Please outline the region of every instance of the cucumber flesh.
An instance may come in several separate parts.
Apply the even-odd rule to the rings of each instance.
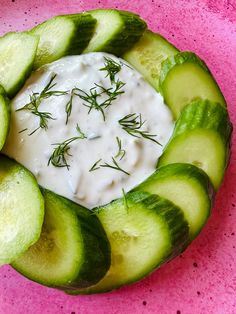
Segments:
[[[166,261],[180,253],[185,246],[188,239],[188,227],[181,210],[172,203],[155,195],[147,193],[133,192],[135,193],[128,193],[126,197],[115,201],[99,209],[97,214],[105,230],[110,241],[112,255],[111,266],[105,277],[96,285],[90,288],[80,291],[68,292],[71,294],[89,294],[110,291],[123,285],[131,283],[145,276]]]
[[[0,150],[1,150],[5,142],[6,138],[8,134],[10,121],[10,114],[9,101],[5,93],[4,89],[0,86]]]
[[[129,12],[116,10],[112,9],[100,9],[92,11],[88,11],[97,21],[95,33],[86,49],[85,48],[84,53],[101,51],[110,53],[118,56],[122,55],[125,51],[132,47],[139,39],[142,35],[147,26],[145,22],[137,15],[133,13]]]
[[[206,172],[216,190],[218,189],[223,178],[225,170],[227,166],[229,157],[229,151],[232,129],[232,125],[229,120],[227,110],[219,104],[208,101],[194,101],[184,108],[176,124],[174,132],[161,157],[158,162],[158,166],[161,166],[173,163],[190,163],[200,168]]]
[[[193,165],[177,163],[161,167],[153,174],[142,183],[135,188],[134,191],[139,191],[148,192],[152,194],[156,194],[169,200],[182,209],[186,220],[188,221],[189,227],[189,237],[191,241],[197,236],[205,224],[210,214],[211,206],[211,200],[213,196],[212,189],[207,175],[201,170]]]
[[[195,99],[207,99],[216,102],[218,102],[226,107],[226,103],[224,97],[217,84],[206,65],[202,60],[193,53],[189,52],[181,52],[165,60],[162,65],[160,80],[160,90],[164,98],[165,102],[170,108],[175,118],[179,116],[181,111],[185,105]]]
[[[35,36],[29,34],[23,33],[9,33],[4,36],[0,38],[0,83],[6,91],[7,95],[11,98],[18,92],[31,72],[36,52],[39,39]]]
[[[110,247],[104,231],[99,221],[95,215],[91,215],[90,211],[74,203],[47,190],[42,190],[45,201],[45,217],[41,236],[37,243],[30,247],[28,251],[14,262],[12,265],[15,269],[30,279],[46,286],[55,287],[62,289],[76,289],[87,287],[96,283],[104,276],[110,265]]]
[[[159,80],[161,69],[161,65],[164,60],[169,57],[174,55],[179,52],[175,47],[159,34],[151,32],[150,30],[146,30],[143,35],[137,43],[121,57],[128,62],[143,75],[146,80],[157,90],[159,90]]]
[[[0,265],[6,264],[10,263],[23,253],[33,244],[37,241],[40,235],[43,222],[44,212],[44,204],[42,195],[35,179],[31,173],[19,164],[0,154]]]
[[[96,21],[91,15],[87,14],[74,14],[72,15],[56,16],[33,28],[30,32],[31,34],[39,36],[40,39],[34,64],[34,68],[37,68],[47,63],[49,63],[67,55],[71,55],[80,54],[85,48],[88,44],[93,34],[95,27]]]

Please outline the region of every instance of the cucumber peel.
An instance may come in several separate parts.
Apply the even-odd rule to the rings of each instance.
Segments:
[[[10,122],[10,113],[9,100],[6,95],[4,88],[0,85],[0,151],[3,147],[8,134]]]
[[[32,174],[22,166],[14,161],[0,154],[0,265],[11,263],[13,261],[26,251],[29,247],[37,241],[40,235],[43,222],[44,212],[44,201],[36,181]]]
[[[175,118],[178,118],[182,109],[191,101],[197,99],[207,99],[219,103],[223,106],[226,106],[225,99],[212,75],[204,61],[200,59],[197,55],[191,52],[180,52],[165,60],[162,64],[159,86],[160,91],[164,98],[165,102],[170,108]]]

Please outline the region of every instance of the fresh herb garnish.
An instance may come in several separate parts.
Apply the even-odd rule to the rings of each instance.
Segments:
[[[98,84],[94,84],[102,90],[102,94],[106,93],[105,94],[109,97],[99,105],[105,108],[106,108],[111,105],[112,101],[114,101],[120,95],[124,93],[124,90],[121,90],[124,86],[126,84],[118,79],[115,83],[115,88],[107,88],[107,89],[102,86]]]
[[[56,143],[51,145],[57,145],[57,146],[54,150],[48,161],[48,166],[51,164],[56,167],[66,167],[68,171],[70,166],[67,161],[66,156],[71,156],[69,153],[70,148],[70,144],[74,141],[80,139],[85,139],[86,137],[86,135],[82,132],[80,128],[77,123],[76,131],[81,135],[73,137],[69,139],[68,139],[61,143]]]
[[[120,167],[118,163],[117,162],[113,156],[112,159],[112,163],[110,164],[109,165],[106,161],[104,164],[100,164],[100,167],[109,168],[120,171],[126,174],[126,175],[130,175],[130,173],[129,173]]]
[[[117,144],[118,146],[118,150],[117,154],[113,157],[112,158],[112,162],[113,163],[109,164],[106,162],[102,164],[100,162],[103,160],[101,159],[97,160],[92,166],[89,171],[91,172],[97,170],[101,168],[99,167],[106,167],[121,171],[122,172],[128,175],[130,175],[129,173],[121,168],[116,160],[116,158],[120,157],[119,160],[120,160],[124,157],[126,153],[124,149],[122,149],[122,142],[120,138],[118,137],[116,137]]]
[[[57,83],[53,83],[54,79],[56,78],[57,74],[54,74],[48,83],[40,93],[38,92],[33,92],[30,96],[30,102],[25,105],[21,108],[17,109],[16,111],[28,110],[29,111],[33,114],[39,117],[39,126],[32,132],[28,135],[31,135],[41,128],[46,130],[48,127],[48,120],[55,120],[50,112],[43,112],[38,110],[39,107],[42,101],[52,96],[59,96],[67,94],[69,92],[51,90],[56,84]]]
[[[71,91],[70,96],[70,98],[65,107],[66,117],[66,124],[67,124],[72,111],[73,101],[74,96],[75,96],[74,92],[76,89],[77,88],[73,88]]]
[[[102,159],[99,159],[99,160],[95,162],[91,168],[90,167],[89,172],[91,172],[99,169],[100,168],[99,164]]]
[[[107,71],[106,77],[109,76],[112,87],[107,88],[94,82],[94,86],[87,92],[79,88],[75,88],[72,90],[70,99],[66,105],[66,111],[67,115],[66,124],[71,113],[72,107],[73,97],[76,96],[80,97],[84,101],[83,105],[89,108],[88,113],[89,114],[93,108],[94,109],[101,112],[104,122],[105,120],[105,114],[104,109],[111,105],[112,103],[119,95],[124,93],[123,86],[126,84],[118,79],[115,81],[115,76],[121,69],[121,65],[112,59],[105,56],[104,61],[105,59],[104,67],[99,69],[101,71]],[[101,101],[98,100],[102,96],[107,96],[105,100]]]
[[[121,68],[121,64],[118,63],[112,59],[107,57],[104,57],[105,62],[104,63],[105,66],[104,67],[99,69],[101,71],[107,71],[107,73],[106,77],[109,76],[111,84],[117,83],[115,81],[115,76],[119,71],[120,73]]]
[[[120,64],[123,66],[125,66],[131,69],[132,70],[134,70],[130,65],[125,62],[120,60]]]
[[[28,128],[24,128],[26,129],[23,129],[18,132],[19,134],[25,132],[27,129],[28,131]]]
[[[104,120],[105,122],[105,114],[103,108],[103,106],[98,102],[97,98],[101,96],[104,92],[103,91],[99,92],[98,91],[96,88],[98,86],[95,86],[91,88],[88,93],[81,89],[77,88],[76,87],[76,91],[74,94],[79,97],[86,102],[82,104],[89,108],[88,114],[90,113],[92,109],[93,109],[97,110],[101,112]]]
[[[115,83],[115,87],[106,88],[100,85],[95,83],[95,86],[90,89],[88,93],[81,89],[77,88],[74,89],[74,95],[78,96],[79,97],[86,102],[82,104],[89,108],[88,114],[90,113],[92,109],[94,109],[100,111],[103,117],[104,122],[105,120],[105,114],[104,109],[111,105],[112,103],[119,95],[124,93],[124,91],[120,89],[126,84],[118,79]],[[105,94],[108,96],[105,100],[99,103],[98,98]]]
[[[142,137],[146,139],[150,140],[158,144],[159,145],[161,145],[158,141],[153,138],[157,136],[153,134],[151,134],[146,130],[142,130],[143,125],[147,121],[143,121],[142,118],[141,114],[137,114],[133,113],[134,114],[129,114],[124,117],[118,121],[122,128],[124,130],[129,134],[133,136],[138,138]]]
[[[128,175],[130,175],[130,173],[129,173],[120,167],[118,163],[117,162],[113,156],[112,158],[112,162],[113,163],[109,164],[106,162],[103,163],[105,164],[100,164],[100,163],[102,159],[100,159],[94,163],[92,167],[91,167],[89,171],[91,172],[99,169],[102,167],[107,168],[112,168],[112,169],[120,171]]]
[[[122,142],[120,138],[118,137],[116,137],[116,139],[118,147],[118,151],[116,155],[115,154],[115,158],[121,157],[120,158],[120,160],[123,159],[124,155],[125,157],[126,152],[123,148],[122,150]]]

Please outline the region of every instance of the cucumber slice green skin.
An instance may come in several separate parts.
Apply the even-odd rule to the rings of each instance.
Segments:
[[[4,88],[1,85],[0,87],[0,152],[3,147],[9,131],[10,119],[10,113],[9,100],[6,95]]]
[[[161,65],[164,60],[171,56],[175,55],[179,50],[170,43],[163,37],[159,34],[151,32],[150,30],[146,30],[143,35],[137,43],[121,57],[128,62],[143,75],[146,80],[159,92],[159,80],[161,69]]]
[[[227,167],[229,158],[232,128],[226,108],[217,103],[206,100],[196,100],[185,107],[176,123],[175,129],[171,138],[158,162],[158,167],[173,163],[183,162],[196,165],[207,173],[216,191],[222,182],[225,170]]]
[[[12,160],[0,154],[0,238],[0,265],[8,264],[17,258],[39,239],[43,222],[44,212],[44,203],[43,198],[35,178],[29,171],[19,164]]]
[[[137,15],[130,12],[111,9],[97,9],[99,10],[88,11],[97,21],[97,25],[95,30],[95,34],[87,47],[84,51],[84,53],[101,51],[113,54],[120,56],[127,50],[131,48],[139,39],[142,35],[147,26],[145,22]]]
[[[153,174],[142,183],[131,191],[141,191],[156,194],[169,200],[182,209],[186,220],[188,221],[189,227],[189,241],[191,242],[198,235],[205,224],[210,214],[212,202],[214,196],[213,189],[206,174],[200,169],[193,165],[177,163],[161,167]]]
[[[118,288],[123,285],[130,284],[142,278],[165,262],[179,254],[187,245],[189,228],[181,210],[172,203],[156,195],[140,192],[127,193],[125,198],[114,201],[104,207],[98,209],[97,214],[107,234],[111,244],[112,258],[111,267],[106,276],[96,285],[87,289],[76,291],[65,291],[71,295],[81,294],[89,294],[106,292]]]
[[[31,34],[39,36],[40,39],[34,64],[34,69],[35,69],[43,65],[54,61],[64,56],[69,55],[74,55],[79,54],[85,49],[93,35],[96,23],[96,21],[91,15],[82,13],[80,14],[64,15],[60,16],[56,16],[48,20],[43,23],[38,25],[28,32],[32,33]]]
[[[200,59],[197,55],[191,52],[179,52],[179,53],[166,59],[162,64],[159,86],[160,91],[164,98],[165,102],[170,108],[175,118],[178,118],[182,109],[190,102],[195,99],[208,99],[212,101],[217,102],[226,107],[226,102],[220,89],[208,68],[204,61]]]
[[[110,266],[110,246],[105,233],[97,217],[88,210],[70,201],[47,190],[41,189],[45,200],[45,219],[43,229],[40,240],[28,250],[25,254],[11,264],[16,270],[28,278],[41,284],[51,287],[55,287],[61,289],[78,289],[87,287],[95,284],[105,275]]]
[[[26,80],[31,73],[39,39],[35,36],[29,34],[23,33],[9,33],[0,38],[0,83],[5,90],[9,98],[13,98],[18,91],[20,90]]]

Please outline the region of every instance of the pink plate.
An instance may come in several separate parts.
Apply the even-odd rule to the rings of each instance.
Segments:
[[[39,314],[73,314],[86,313],[107,314],[124,313],[193,314],[236,314],[236,189],[235,138],[234,136],[231,162],[223,184],[217,196],[212,216],[201,234],[182,255],[160,269],[140,282],[111,293],[92,296],[68,296],[59,291],[43,287],[24,278],[7,266],[0,269],[0,314],[26,314],[30,313]],[[65,13],[73,13],[95,8],[117,8],[137,12],[147,21],[150,28],[161,33],[181,50],[193,50],[206,61],[217,80],[226,98],[232,121],[236,123],[236,55],[236,0],[134,0],[126,1],[104,0],[98,1],[84,0],[0,0],[0,32],[19,31],[30,28],[36,24],[55,15]]]

